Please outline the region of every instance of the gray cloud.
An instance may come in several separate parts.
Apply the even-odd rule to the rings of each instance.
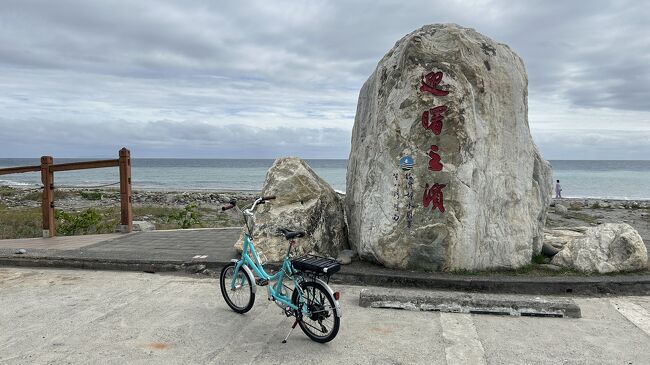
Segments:
[[[538,146],[544,153],[545,158],[553,160],[603,160],[614,159],[631,160],[646,159],[650,154],[650,131],[599,130],[571,129],[567,130],[533,130],[533,136]]]
[[[123,121],[116,123],[97,123],[30,121],[0,120],[7,127],[0,136],[0,146],[18,156],[33,156],[50,155],[62,157],[74,156],[87,157],[103,157],[115,155],[122,146],[128,146],[134,155],[141,158],[168,157],[237,158],[274,158],[290,155],[296,155],[306,158],[347,158],[351,133],[348,129],[326,128],[299,128],[277,127],[264,129],[242,125],[232,125],[214,126],[207,123],[189,121],[179,122],[166,120],[143,123],[135,123]],[[60,141],[67,141],[63,145]]]
[[[393,1],[321,2],[307,1],[251,2],[195,1],[39,1],[7,0],[0,2],[0,116],[0,129],[27,125],[33,130],[56,126],[66,146],[50,146],[70,156],[93,154],[98,144],[84,144],[85,139],[74,139],[81,128],[96,129],[104,123],[118,126],[122,134],[141,135],[154,127],[167,132],[150,137],[153,142],[131,141],[147,147],[146,151],[204,154],[201,149],[181,145],[186,141],[201,140],[210,130],[233,134],[236,126],[260,144],[260,156],[267,156],[262,150],[287,148],[310,157],[331,157],[334,148],[338,157],[346,157],[350,145],[329,141],[337,147],[327,150],[314,144],[287,146],[275,142],[296,131],[308,141],[350,135],[359,89],[386,51],[401,37],[424,24],[453,22],[474,28],[500,42],[509,44],[525,61],[530,78],[531,126],[553,135],[551,112],[573,116],[569,130],[601,128],[589,118],[600,110],[622,115],[615,121],[649,131],[650,109],[650,68],[649,7],[634,1],[561,2],[557,1]],[[33,154],[37,148],[25,134],[10,140],[3,131],[0,156],[19,156],[18,152]],[[558,148],[553,138],[539,142],[544,153],[553,154]],[[120,133],[105,133],[107,144],[123,144]],[[195,145],[216,153],[227,152],[202,142]],[[272,140],[255,137],[270,131],[278,132]],[[185,125],[185,130],[164,125]],[[610,156],[630,156],[627,152]]]

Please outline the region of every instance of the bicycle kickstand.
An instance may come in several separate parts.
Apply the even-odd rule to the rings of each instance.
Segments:
[[[285,338],[282,342],[282,343],[286,343],[288,338],[289,338],[289,337],[293,330],[296,326],[298,324],[298,320],[296,319],[289,332]]]

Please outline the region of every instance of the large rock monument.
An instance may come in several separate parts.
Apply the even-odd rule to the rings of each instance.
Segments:
[[[435,270],[514,268],[530,263],[532,255],[541,251],[545,216],[551,194],[551,172],[549,164],[541,157],[531,137],[527,117],[527,77],[522,60],[507,46],[496,42],[468,28],[448,24],[425,26],[405,36],[382,58],[374,72],[361,88],[352,136],[352,147],[348,164],[346,204],[350,243],[362,257],[393,268]]]
[[[293,230],[301,230],[306,232],[306,237],[299,239],[294,253],[298,255],[309,253],[336,257],[340,251],[348,248],[347,232],[345,224],[343,202],[336,192],[323,180],[301,159],[294,157],[284,157],[276,160],[267,173],[262,193],[263,196],[275,195],[276,199],[256,209],[256,228],[253,234],[256,248],[263,260],[277,262],[282,260],[286,253],[289,244],[282,235],[277,234],[278,227]],[[238,252],[242,250],[243,240],[241,237],[235,245]]]

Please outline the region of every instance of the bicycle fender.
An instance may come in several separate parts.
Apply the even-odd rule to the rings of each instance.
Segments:
[[[334,297],[334,293],[327,283],[320,279],[316,278],[314,281],[319,283],[325,287],[325,288],[332,297],[333,299]],[[342,313],[339,302],[338,300],[334,299],[336,315],[338,318],[342,317]]]
[[[256,294],[256,286],[255,278],[252,272],[248,266],[243,264],[242,263],[241,267],[249,278],[251,283],[252,292]],[[240,261],[236,259],[231,259],[230,262],[232,262],[236,264]]]

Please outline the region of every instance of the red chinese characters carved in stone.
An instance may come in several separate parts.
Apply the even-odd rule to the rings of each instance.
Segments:
[[[420,91],[424,92],[428,92],[434,95],[439,96],[446,96],[450,91],[441,90],[437,88],[442,80],[443,76],[443,72],[430,72],[422,78],[422,84],[420,87]]]
[[[435,183],[430,188],[428,183],[427,183],[424,190],[423,199],[423,204],[424,208],[428,208],[431,203],[433,210],[438,209],[441,213],[445,213],[443,192],[442,189],[446,187],[446,184],[441,184]]]
[[[430,150],[428,154],[430,158],[429,163],[429,170],[436,171],[441,171],[444,165],[440,162],[441,158],[441,157],[437,152],[439,149],[437,145],[431,145]]]
[[[423,112],[422,117],[422,124],[424,128],[432,131],[435,135],[439,135],[441,132],[443,124],[443,113],[447,111],[447,106],[438,106],[429,110]]]

